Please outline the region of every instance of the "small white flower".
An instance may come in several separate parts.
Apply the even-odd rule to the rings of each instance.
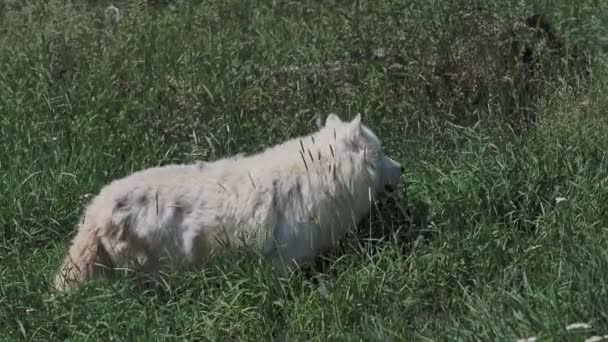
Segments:
[[[596,342],[604,340],[606,337],[607,336],[601,337],[603,336],[593,336],[583,340],[586,342]]]
[[[566,330],[570,330],[583,329],[591,329],[591,325],[585,323],[577,322],[579,323],[575,323],[569,324],[566,328]]]
[[[329,299],[331,296],[329,290],[326,285],[324,280],[321,278],[319,277],[317,278],[318,282],[318,290],[321,297],[325,299]]]
[[[587,329],[591,329],[591,325],[587,324],[588,323],[576,322],[578,323],[573,323],[567,326],[566,329],[566,330],[571,331],[569,330]]]
[[[330,294],[328,289],[326,285],[322,282],[320,282],[319,285],[319,292],[322,298],[327,299],[331,298],[330,297]]]
[[[374,58],[379,59],[386,57],[386,51],[384,48],[380,47],[381,48],[377,48],[372,51],[372,54]]]
[[[521,338],[516,340],[516,342],[536,342],[537,340],[537,338],[535,337],[531,337],[527,338]]]
[[[105,14],[108,21],[109,20],[113,25],[117,25],[121,19],[121,15],[119,9],[113,5],[109,5],[105,10]]]

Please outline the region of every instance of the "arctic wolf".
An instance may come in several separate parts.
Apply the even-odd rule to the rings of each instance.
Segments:
[[[378,194],[399,183],[402,170],[400,164],[385,155],[377,136],[362,123],[359,114],[351,122],[344,122],[334,114],[330,114],[322,128],[314,134],[293,139],[251,156],[236,156],[211,162],[202,162],[186,165],[171,165],[143,170],[105,186],[86,208],[65,260],[55,278],[54,287],[60,291],[108,274],[113,268],[137,265],[150,272],[157,270],[165,259],[196,267],[204,266],[211,255],[227,245],[247,243],[269,260],[281,274],[290,270],[294,265],[307,262],[330,247],[369,212],[370,206]]]

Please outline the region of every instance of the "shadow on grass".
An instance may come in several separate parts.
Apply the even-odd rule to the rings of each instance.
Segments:
[[[388,246],[397,246],[405,256],[416,245],[433,238],[433,232],[429,227],[429,208],[428,204],[419,199],[409,199],[405,191],[401,194],[393,194],[380,198],[367,216],[362,219],[350,236],[342,240],[333,248],[317,257],[311,265],[302,267],[303,274],[307,277],[323,274],[327,275],[332,274],[333,265],[338,259],[352,253],[361,253],[368,257],[372,257]]]

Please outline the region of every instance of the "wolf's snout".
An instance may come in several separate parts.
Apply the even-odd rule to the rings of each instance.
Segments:
[[[380,184],[382,189],[386,192],[390,192],[394,191],[395,187],[400,183],[401,177],[404,171],[403,166],[388,156],[384,156],[382,164],[383,165],[382,174],[382,178]]]
[[[394,192],[395,190],[395,186],[391,185],[392,184],[388,184],[384,186],[384,188],[385,192],[390,193]]]

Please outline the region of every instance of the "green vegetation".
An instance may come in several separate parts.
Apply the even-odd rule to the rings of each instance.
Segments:
[[[578,340],[608,333],[608,96],[608,2],[591,0],[571,1],[433,1],[426,0],[328,1],[144,1],[114,2],[122,17],[116,25],[104,14],[109,1],[0,0],[0,337],[4,340],[290,340],[506,340],[534,336],[542,340]],[[384,141],[387,151],[407,168],[398,200],[386,199],[349,239],[329,254],[314,272],[299,272],[284,280],[275,279],[266,263],[236,252],[205,272],[167,273],[161,283],[142,288],[128,275],[114,282],[97,282],[67,296],[52,296],[48,290],[85,202],[109,181],[145,167],[253,152],[316,128],[315,120],[331,111],[349,119],[359,112]],[[565,328],[578,321],[593,327],[576,333]]]

